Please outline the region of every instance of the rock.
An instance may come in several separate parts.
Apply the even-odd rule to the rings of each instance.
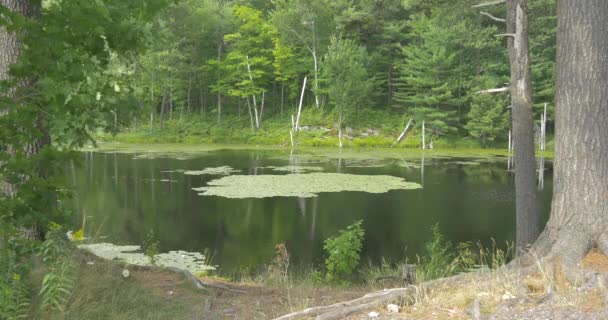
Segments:
[[[473,320],[481,320],[480,301],[477,299],[473,301],[473,302],[471,305],[468,310],[468,314],[470,315]]]
[[[345,132],[350,134],[353,133],[354,129],[353,131],[353,128],[349,127],[346,127],[345,130]]]
[[[398,313],[399,311],[399,306],[398,306],[394,304],[388,304],[387,307],[387,311],[390,313]]]
[[[373,311],[369,313],[368,316],[371,319],[375,319],[379,318],[379,314],[380,313]]]
[[[508,291],[506,291],[505,294],[502,295],[501,300],[503,301],[507,301],[513,299],[515,299],[515,296],[513,295]]]

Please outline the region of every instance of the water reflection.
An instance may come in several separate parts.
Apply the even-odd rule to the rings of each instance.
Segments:
[[[363,219],[366,232],[363,255],[365,259],[379,264],[381,258],[400,259],[406,255],[412,258],[421,253],[430,236],[430,227],[437,222],[447,238],[453,241],[489,241],[493,237],[498,243],[514,240],[514,204],[513,175],[504,169],[506,158],[495,161],[482,161],[473,166],[470,159],[440,159],[427,156],[416,160],[389,160],[381,163],[345,158],[339,155],[332,159],[314,159],[314,166],[322,166],[325,172],[398,176],[424,185],[420,190],[395,190],[381,194],[356,192],[324,193],[314,198],[283,197],[256,199],[230,199],[213,196],[200,196],[191,188],[204,186],[217,176],[186,176],[179,170],[199,170],[209,167],[230,166],[247,174],[284,174],[288,173],[266,170],[264,166],[312,165],[310,159],[296,154],[279,154],[275,151],[230,151],[215,152],[201,157],[182,160],[163,158],[135,159],[137,155],[120,153],[112,154],[84,153],[82,166],[70,166],[68,171],[77,190],[73,203],[79,214],[74,217],[74,224],[80,224],[83,212],[92,217],[87,220],[87,235],[108,236],[108,241],[124,244],[140,244],[148,230],[153,229],[158,236],[163,250],[201,251],[208,248],[215,252],[216,262],[223,272],[231,272],[239,268],[267,263],[272,259],[275,244],[285,241],[297,265],[323,262],[323,240],[357,220]],[[539,188],[544,220],[548,213],[552,186],[550,162],[539,158]]]

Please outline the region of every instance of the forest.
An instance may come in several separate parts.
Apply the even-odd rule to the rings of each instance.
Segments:
[[[505,38],[494,36],[503,32],[505,24],[494,17],[504,15],[505,7],[471,8],[473,1],[442,1],[360,0],[354,1],[298,0],[272,1],[179,1],[165,10],[149,25],[150,40],[149,49],[126,61],[116,61],[115,88],[125,88],[125,95],[117,108],[112,130],[123,133],[117,137],[107,136],[103,139],[130,142],[207,142],[287,145],[293,116],[302,130],[300,143],[309,146],[338,146],[338,132],[347,128],[345,144],[352,146],[391,146],[410,118],[418,137],[424,121],[427,141],[439,147],[469,147],[506,146],[509,138],[510,116],[508,96],[503,94],[478,94],[482,90],[504,86],[509,80],[509,64]],[[530,2],[529,27],[535,125],[540,133],[541,115],[547,114],[550,132],[553,119],[556,39],[556,0],[543,0]],[[420,138],[410,138],[406,145],[420,147]]]
[[[0,320],[27,319],[276,319],[443,319],[608,319],[608,0],[0,0]]]

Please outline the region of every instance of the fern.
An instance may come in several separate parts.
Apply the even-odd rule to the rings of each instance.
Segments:
[[[44,243],[43,243],[41,252],[43,261],[48,269],[48,273],[44,276],[39,294],[41,301],[41,309],[44,311],[58,311],[63,312],[68,301],[72,294],[76,279],[75,275],[76,266],[71,257],[73,247],[69,242],[64,233],[59,226],[53,225]]]

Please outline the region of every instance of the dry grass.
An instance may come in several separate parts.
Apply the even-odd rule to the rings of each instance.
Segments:
[[[606,307],[603,294],[600,287],[587,290],[577,290],[578,284],[571,284],[566,278],[558,259],[547,264],[536,258],[536,271],[522,278],[513,273],[494,271],[491,278],[469,275],[465,281],[460,281],[455,285],[447,285],[428,292],[419,292],[412,300],[400,302],[401,308],[399,315],[393,318],[398,320],[400,315],[405,319],[413,318],[420,319],[470,319],[469,311],[475,299],[480,302],[480,310],[482,314],[492,314],[504,307],[533,309],[541,305],[553,308],[567,308],[590,312]],[[597,251],[592,250],[580,264],[585,271],[608,272],[608,256],[604,255]],[[387,313],[385,308],[377,308],[376,312],[383,314]],[[360,320],[361,314],[350,318]]]

